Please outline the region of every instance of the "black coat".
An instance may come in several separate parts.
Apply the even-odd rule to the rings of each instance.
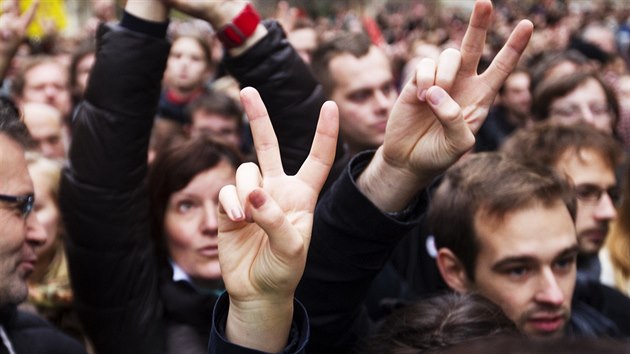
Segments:
[[[69,237],[67,241],[69,267],[79,316],[97,351],[104,353],[125,353],[206,352],[211,327],[211,310],[216,298],[211,295],[199,295],[190,285],[172,282],[169,270],[157,261],[150,239],[149,199],[146,185],[148,141],[160,93],[160,85],[170,46],[165,39],[125,27],[112,25],[99,28],[97,55],[83,103],[78,109],[73,121],[73,141],[69,156],[70,164],[63,172],[60,200]],[[289,173],[295,173],[308,154],[315,129],[320,106],[324,101],[321,87],[285,39],[284,34],[277,23],[268,23],[269,34],[242,56],[225,59],[226,68],[243,84],[256,87],[265,101],[277,133],[285,169]],[[308,338],[308,328],[301,326],[307,332],[298,338]],[[147,27],[138,18],[134,23]]]

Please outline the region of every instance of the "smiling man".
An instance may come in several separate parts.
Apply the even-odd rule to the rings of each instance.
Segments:
[[[18,111],[12,103],[3,99],[0,103],[0,339],[0,353],[86,353],[79,343],[56,330],[41,318],[17,310],[17,305],[26,300],[28,293],[27,278],[32,272],[37,258],[35,249],[45,243],[47,234],[32,212],[34,203],[34,188],[28,172],[23,150],[29,140],[27,129],[19,119]]]

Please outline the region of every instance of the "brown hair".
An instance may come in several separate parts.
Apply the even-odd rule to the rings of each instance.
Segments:
[[[610,114],[612,115],[611,130],[614,131],[619,117],[619,105],[614,91],[603,80],[600,76],[593,72],[587,71],[583,71],[569,75],[565,75],[555,78],[551,78],[540,83],[536,89],[532,94],[532,113],[535,120],[541,121],[549,118],[551,106],[556,100],[569,94],[578,87],[591,79],[596,80],[602,88],[605,94],[607,103],[610,109]]]
[[[369,354],[374,353],[406,354],[419,353],[452,346],[457,344],[475,339],[498,336],[511,335],[518,335],[518,331],[514,323],[505,315],[500,307],[479,294],[467,294],[447,293],[442,295],[414,302],[398,310],[386,318],[379,332],[367,341],[364,349],[360,352]]]
[[[311,66],[314,75],[322,85],[326,97],[330,98],[335,86],[335,81],[330,72],[329,64],[334,57],[344,54],[349,54],[357,58],[367,55],[372,45],[369,38],[365,34],[359,33],[344,32],[320,44],[313,53]]]
[[[188,139],[175,139],[170,145],[158,153],[149,170],[148,179],[151,207],[152,235],[154,239],[159,259],[165,261],[168,254],[163,229],[164,217],[170,196],[175,192],[185,188],[196,175],[216,166],[222,161],[227,161],[236,169],[242,161],[239,152],[229,146],[213,140],[209,136],[202,135]]]
[[[200,96],[196,98],[186,106],[186,113],[189,117],[189,121],[192,123],[193,114],[199,110],[220,115],[236,122],[239,133],[243,131],[243,110],[239,102],[238,102],[228,95],[222,92],[214,90],[207,91]]]
[[[476,154],[447,171],[431,202],[429,213],[429,223],[434,233],[437,248],[449,248],[462,263],[469,279],[474,282],[474,270],[479,247],[474,222],[476,216],[481,212],[490,217],[501,219],[508,213],[524,209],[536,203],[548,206],[557,201],[562,201],[574,219],[576,210],[575,196],[569,184],[550,169],[543,166],[528,166],[497,152]]]
[[[614,286],[628,296],[630,296],[630,290],[627,284],[630,284],[630,164],[625,173],[622,189],[623,197],[618,210],[619,217],[613,221],[607,238],[605,247],[609,251],[614,275]]]
[[[547,122],[542,122],[518,131],[506,140],[500,150],[526,164],[537,163],[553,167],[566,151],[573,151],[578,157],[581,150],[592,150],[599,154],[612,169],[616,168],[621,161],[623,154],[622,148],[614,138],[584,123],[569,126]]]

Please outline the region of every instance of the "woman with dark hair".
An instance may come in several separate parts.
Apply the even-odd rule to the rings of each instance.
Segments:
[[[540,83],[533,93],[532,108],[534,119],[539,121],[548,120],[562,124],[574,124],[580,122],[584,122],[606,133],[613,134],[619,118],[619,105],[613,90],[594,72],[586,71],[558,77],[554,77]]]
[[[219,190],[225,185],[234,183],[236,170],[242,161],[238,152],[229,146],[216,142],[205,136],[199,136],[188,140],[177,140],[158,155],[151,166],[149,173],[149,190],[151,201],[152,236],[155,242],[158,258],[164,268],[173,268],[166,273],[172,273],[170,279],[179,280],[182,276],[191,286],[210,291],[223,291],[220,281],[221,276],[219,267],[216,238],[217,232],[217,211]]]

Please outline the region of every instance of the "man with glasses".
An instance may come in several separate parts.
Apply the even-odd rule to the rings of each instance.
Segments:
[[[29,141],[28,131],[20,119],[16,108],[9,100],[0,100],[0,353],[86,353],[79,343],[55,330],[46,322],[38,317],[17,310],[17,305],[24,301],[28,296],[27,278],[32,272],[37,259],[35,249],[45,243],[47,234],[32,212],[34,201],[34,188],[28,172],[23,152]]]
[[[613,289],[603,285],[599,281],[601,270],[598,254],[605,241],[610,221],[617,217],[615,205],[618,194],[615,172],[623,157],[622,148],[616,140],[606,133],[595,129],[588,122],[571,126],[554,124],[550,122],[534,126],[530,129],[520,131],[507,140],[503,147],[503,151],[523,162],[531,164],[542,164],[550,167],[569,178],[575,188],[577,203],[577,211],[575,222],[578,246],[577,269],[577,279],[574,296],[574,300],[579,299],[599,311],[615,323],[622,333],[628,335],[630,330],[629,313],[630,303],[624,295]]]
[[[604,243],[608,230],[609,222],[616,217],[615,200],[618,196],[615,171],[621,161],[622,149],[612,137],[596,130],[591,126],[582,123],[571,127],[552,123],[539,125],[518,132],[506,142],[504,149],[508,154],[526,163],[538,163],[551,167],[570,178],[575,187],[578,204],[576,222],[579,249],[578,264],[578,277],[597,280],[601,271],[598,259],[598,253]]]

